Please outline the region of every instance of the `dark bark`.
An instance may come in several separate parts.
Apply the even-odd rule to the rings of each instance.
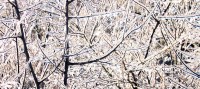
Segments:
[[[34,71],[33,66],[32,68],[32,63],[30,62],[29,61],[30,58],[27,46],[24,32],[23,25],[21,22],[19,26],[21,27],[19,28],[21,33],[20,37],[23,43],[25,56],[26,56],[26,61],[28,64],[31,72],[34,79],[34,81],[36,85],[37,89],[41,88],[40,87],[39,84],[40,86],[40,82],[38,82],[38,80]],[[21,18],[20,13],[18,5],[17,0],[13,1],[15,2],[10,2],[9,0],[9,3],[14,7],[16,14],[17,18],[15,19],[20,20]]]

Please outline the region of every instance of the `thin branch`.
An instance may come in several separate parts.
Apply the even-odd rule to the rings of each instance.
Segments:
[[[165,47],[161,50],[157,52],[152,55],[151,55],[144,59],[144,62],[143,60],[142,64],[147,62],[148,61],[152,61],[149,59],[152,59],[159,54],[164,52],[168,50],[169,51],[173,50],[170,48],[174,45],[176,45],[181,42],[182,39],[178,39],[176,40],[172,43],[169,45]]]
[[[42,53],[49,61],[51,63],[54,65],[55,65],[44,52],[39,44],[39,41],[37,37],[37,43],[39,48]]]
[[[68,1],[69,4],[73,2],[75,0],[70,0],[72,1]]]
[[[22,12],[33,8],[41,4],[42,4],[42,2],[38,2],[40,3],[37,3],[26,8],[22,10],[19,11]]]
[[[89,38],[89,41],[91,45],[92,43],[94,38],[94,34],[96,29],[98,26],[98,21],[97,21],[93,29],[92,30],[91,34]]]
[[[20,66],[19,59],[19,53],[18,44],[18,40],[19,39],[15,38],[16,42],[16,46],[17,56],[17,72],[19,75],[20,71],[20,67],[19,64]],[[20,84],[20,77],[18,77],[18,81]]]
[[[13,31],[15,30],[11,28],[3,22],[2,23],[2,24]]]
[[[55,65],[55,67],[51,73],[48,74],[50,75],[48,75],[39,82],[42,82],[44,81],[57,70],[55,69],[59,69],[58,68],[63,61],[62,59],[58,64],[56,67]]]
[[[155,28],[154,28],[150,38],[149,44],[144,58],[147,58],[150,48],[150,46],[152,42],[153,37],[156,30],[160,24],[160,21],[157,21]]]
[[[186,64],[180,56],[175,49],[173,49],[175,52],[177,56],[180,60],[181,62],[186,68],[187,69],[194,75],[199,78],[200,78],[200,74],[199,74],[195,72],[186,65]]]
[[[20,36],[16,36],[14,37],[10,37],[0,38],[0,40],[3,40],[13,38],[18,38]]]
[[[146,59],[148,55],[150,48],[150,46],[152,42],[152,40],[156,30],[160,24],[160,21],[155,18],[154,18],[156,22],[156,24],[155,28],[154,28],[152,33],[151,36],[147,50],[144,58]],[[164,11],[163,15],[166,13],[169,8],[169,7],[171,4],[170,2],[167,7]]]
[[[87,18],[94,17],[98,16],[107,15],[118,13],[124,12],[126,10],[118,10],[120,11],[107,12],[95,13],[90,14],[92,15],[79,16],[69,16],[69,18]]]
[[[90,51],[90,49],[86,48],[81,49],[81,50],[73,54],[63,55],[65,57],[77,56],[86,53]],[[91,50],[92,50],[92,49]]]
[[[88,64],[96,62],[98,62],[103,59],[110,55],[111,53],[112,55],[112,52],[116,51],[116,50],[121,43],[123,42],[126,37],[127,37],[133,32],[141,28],[152,15],[155,9],[145,18],[145,19],[142,24],[135,28],[134,27],[130,30],[125,33],[123,33],[123,34],[121,38],[121,39],[118,40],[116,45],[114,46],[113,47],[113,48],[103,55],[92,60],[91,61],[81,62],[74,63],[70,62],[70,65],[81,65]]]
[[[177,84],[183,88],[187,89],[189,87],[182,85],[184,84],[181,84],[170,78],[168,79],[170,80],[176,84]]]
[[[194,75],[199,78],[200,78],[200,74],[199,74],[195,72],[187,66],[185,62],[183,61],[182,56],[181,56],[177,53],[177,49],[176,51],[173,45],[172,47],[172,49],[175,53],[177,58],[178,57],[180,60],[180,61],[186,68],[187,69]],[[171,41],[170,43],[172,44]],[[182,55],[182,54],[181,53],[181,55]]]
[[[48,4],[57,10],[63,13],[63,14],[67,13],[63,11],[53,5],[51,5],[50,3]]]
[[[182,15],[176,16],[158,16],[158,18],[163,19],[183,19],[196,18],[200,17],[200,14],[195,14],[197,15],[184,15],[180,16]]]
[[[25,68],[24,75],[24,76],[22,84],[22,88],[20,89],[24,89],[26,76],[26,70]]]

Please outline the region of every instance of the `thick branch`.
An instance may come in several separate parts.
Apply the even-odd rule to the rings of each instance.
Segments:
[[[66,11],[65,15],[66,21],[66,27],[65,40],[65,46],[64,55],[69,55],[69,42],[67,38],[69,33],[68,24],[69,17],[68,14],[68,4],[69,4],[68,0],[66,0]],[[64,75],[64,85],[67,86],[68,73],[69,63],[69,56],[65,56],[67,57],[63,57],[65,62],[65,65],[64,70],[65,68]]]
[[[20,37],[23,43],[25,56],[26,56],[26,61],[27,61],[31,72],[35,82],[37,89],[41,88],[40,87],[39,84],[40,86],[40,81],[39,83],[33,68],[31,62],[28,62],[30,58],[28,51],[28,50],[25,37],[24,32],[23,26],[21,22],[19,26],[21,27],[19,28],[21,32],[21,36]],[[20,13],[18,5],[17,0],[15,0],[14,3],[13,3],[9,1],[9,2],[15,9],[17,16],[17,20],[19,20],[20,22],[21,16],[20,18]]]

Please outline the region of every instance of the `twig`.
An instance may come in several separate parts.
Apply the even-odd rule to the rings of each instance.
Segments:
[[[22,10],[19,11],[22,12],[33,8],[34,7],[38,6],[39,5],[44,3],[40,2],[38,3],[37,3],[26,8]]]
[[[25,82],[26,76],[26,70],[25,68],[24,74],[24,78],[22,84],[22,88],[20,89],[24,89]]]
[[[53,5],[49,4],[51,6],[57,10],[63,13],[67,13],[63,11]]]
[[[49,61],[50,62],[54,65],[55,65],[44,52],[39,44],[39,41],[37,37],[37,43],[39,48],[42,53]]]
[[[170,77],[169,80],[170,80],[176,84],[177,84],[186,89],[189,88],[187,87],[182,84],[178,83],[172,79]]]
[[[94,59],[90,61],[82,62],[78,62],[74,63],[70,62],[70,65],[80,65],[89,64],[95,62],[97,62],[105,58],[111,54],[112,52],[116,51],[116,50],[120,44],[124,41],[124,39],[128,36],[134,31],[138,30],[139,29],[143,26],[153,13],[155,9],[147,16],[142,24],[135,28],[134,27],[130,30],[125,33],[124,32],[121,38],[121,39],[118,40],[115,46],[113,46],[113,48],[103,55]]]
[[[94,38],[94,34],[96,30],[96,29],[98,26],[98,21],[97,21],[93,29],[92,30],[89,40],[89,43],[92,44]]]
[[[145,61],[142,62],[142,64],[148,61],[152,61],[150,59],[154,58],[155,56],[163,52],[169,50],[167,51],[173,50],[170,48],[174,45],[176,45],[176,44],[181,42],[181,39],[178,39],[176,40],[171,44],[165,47],[161,50],[153,54],[154,55],[149,56],[143,60]]]
[[[119,11],[107,12],[105,12],[101,13],[103,12],[99,13],[94,13],[90,15],[80,16],[69,16],[69,18],[87,18],[99,16],[106,15],[114,14],[115,13],[119,13],[124,11],[126,10],[121,10]]]
[[[8,25],[3,22],[2,21],[3,25],[4,25],[8,28],[12,30],[13,31],[15,30],[11,28],[8,26]]]
[[[50,75],[51,75],[57,70],[55,69],[59,69],[58,68],[63,61],[62,59],[58,64],[59,65],[55,66],[54,70],[50,73],[49,72],[49,76],[48,74],[45,78],[41,79],[40,83],[41,82],[45,81]]]
[[[172,45],[172,49],[175,53],[177,58],[178,57],[179,58],[181,62],[186,68],[187,69],[194,75],[199,78],[200,78],[200,74],[199,74],[195,72],[187,66],[185,62],[183,61],[182,56],[181,56],[177,53],[177,49],[176,51],[173,45]],[[171,42],[169,43],[172,44]],[[181,55],[182,55],[182,54],[181,53]]]
[[[196,18],[200,17],[200,14],[195,14],[197,15],[184,15],[180,16],[182,15],[176,16],[158,16],[158,18],[163,19],[185,19],[192,18]]]
[[[79,51],[73,54],[63,55],[63,57],[77,56],[87,52],[90,51],[90,49],[84,48]],[[93,50],[91,49],[91,50]]]
[[[200,74],[199,74],[195,72],[187,66],[185,62],[184,62],[180,56],[181,55],[178,55],[177,51],[173,49],[180,60],[181,62],[186,68],[187,69],[194,75],[199,78],[200,78]]]

